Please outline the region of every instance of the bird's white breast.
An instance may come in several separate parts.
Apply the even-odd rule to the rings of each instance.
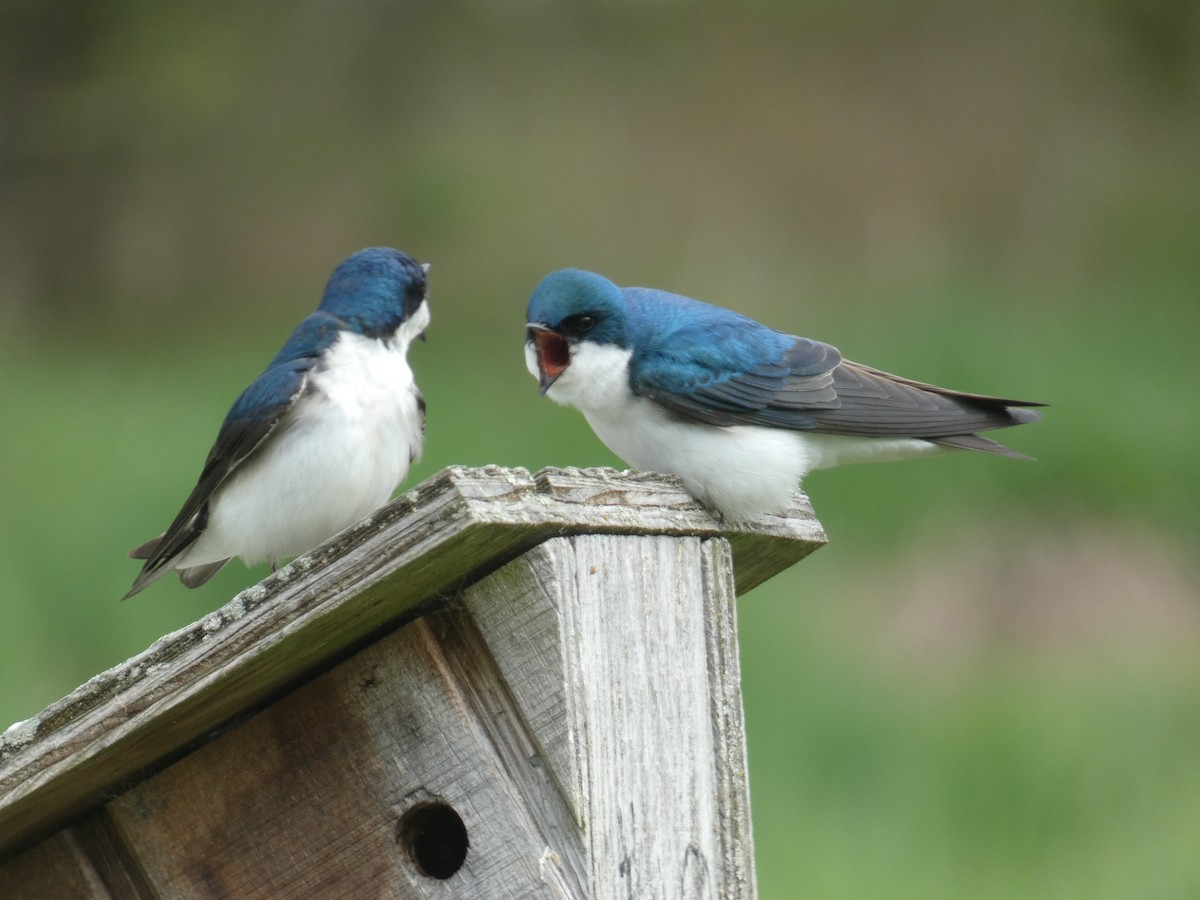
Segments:
[[[929,442],[915,439],[877,439],[816,434],[758,426],[717,427],[683,417],[646,398],[633,395],[629,385],[630,350],[585,342],[574,346],[570,364],[546,394],[551,400],[580,409],[593,430],[609,449],[635,469],[679,475],[689,493],[731,521],[742,521],[758,515],[785,510],[802,477],[812,470],[850,462],[890,460],[938,452]],[[527,346],[527,367],[537,376],[537,358]]]
[[[386,341],[344,331],[306,383],[304,394],[288,413],[261,451],[240,467],[218,491],[211,504],[208,526],[179,567],[192,566],[236,555],[248,561],[281,559],[303,553],[385,504],[423,447],[423,430],[417,390],[405,356],[407,341]]]

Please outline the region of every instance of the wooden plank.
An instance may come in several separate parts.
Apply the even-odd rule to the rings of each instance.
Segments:
[[[463,592],[458,602],[474,621],[514,701],[519,716],[533,736],[538,759],[554,777],[579,827],[583,827],[578,786],[582,783],[566,695],[568,689],[568,663],[565,654],[572,643],[561,598],[574,589],[574,555],[568,539],[558,538],[547,541]]]
[[[542,836],[547,849],[541,860],[542,874],[562,897],[587,897],[588,867],[579,823],[565,799],[552,755],[546,753],[546,741],[538,741],[505,671],[501,669],[468,606],[457,606],[442,616],[437,636],[444,649],[449,675],[453,678],[465,709],[469,709],[491,745],[496,759],[511,784],[511,789]],[[524,639],[538,656],[562,658],[558,629],[542,629],[524,635]],[[557,684],[544,685],[560,698],[564,687],[560,678]],[[508,566],[524,566],[523,557]]]
[[[394,626],[417,609],[474,582],[536,544],[556,535],[586,533],[729,536],[739,591],[747,590],[824,543],[824,535],[803,495],[798,494],[789,514],[725,529],[684,493],[675,478],[601,470],[547,469],[534,476],[521,469],[452,467],[427,480],[372,516],[239,595],[211,615],[164,638],[138,656],[100,675],[0,739],[0,857],[14,852],[152,768],[162,766],[215,729],[251,712],[347,654],[369,636]]]
[[[513,696],[517,712],[535,739],[538,759],[548,766],[585,836],[589,898],[753,898],[755,889],[730,556],[726,541],[695,538],[586,536],[549,540],[464,593],[462,601],[476,621]]]
[[[742,694],[732,556],[732,549],[719,540],[707,540],[702,545],[702,568],[706,655],[711,720],[715,752],[713,756],[716,828],[719,836],[720,864],[723,880],[717,896],[751,898],[757,895],[744,712]]]
[[[157,900],[157,895],[150,885],[134,851],[121,839],[109,817],[103,810],[96,810],[86,816],[84,820],[64,832],[69,836],[72,843],[96,873],[106,890],[105,896],[110,896],[116,900]]]
[[[486,658],[456,658],[475,653],[452,614],[439,613],[398,630],[109,803],[107,814],[157,896],[191,900],[237,897],[245,900],[326,897],[417,898],[584,897],[556,860],[579,856],[579,838],[550,778],[521,755],[499,754],[490,723],[494,708],[464,699],[457,672],[470,668],[485,695],[505,690]],[[463,820],[468,846],[463,864],[446,880],[425,873],[406,844],[405,815],[430,803],[446,804]],[[536,816],[527,798],[531,790],[539,798]],[[522,770],[519,786],[510,765],[516,760]],[[567,828],[546,829],[547,821],[566,823]],[[520,745],[520,723],[509,723]]]
[[[0,896],[6,900],[111,900],[112,896],[68,829],[0,865]]]

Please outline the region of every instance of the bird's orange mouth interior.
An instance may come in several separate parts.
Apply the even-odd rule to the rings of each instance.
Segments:
[[[543,374],[551,379],[556,378],[566,369],[570,362],[569,347],[567,339],[558,333],[547,330],[534,331],[532,335],[538,358],[539,366]]]

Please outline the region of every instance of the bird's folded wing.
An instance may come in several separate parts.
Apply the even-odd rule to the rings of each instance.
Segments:
[[[954,391],[904,378],[842,359],[835,347],[799,337],[791,347],[775,361],[740,368],[733,364],[711,365],[714,354],[701,365],[693,359],[684,361],[663,356],[639,368],[634,379],[634,391],[686,417],[718,426],[753,425],[820,433],[867,436],[949,437],[1036,420],[1039,414],[1023,408],[1040,404]],[[724,359],[746,358],[728,353]]]
[[[196,485],[153,552],[147,556],[146,573],[152,572],[188,547],[203,531],[208,511],[207,505],[215,490],[241,465],[253,455],[267,437],[278,428],[288,412],[306,392],[315,358],[305,357],[275,363],[243,392],[230,410],[210,451]]]

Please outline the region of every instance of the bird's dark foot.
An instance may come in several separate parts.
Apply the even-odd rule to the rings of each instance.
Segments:
[[[720,529],[724,530],[729,523],[726,517],[720,509],[703,501],[700,501],[702,505],[716,521]]]

